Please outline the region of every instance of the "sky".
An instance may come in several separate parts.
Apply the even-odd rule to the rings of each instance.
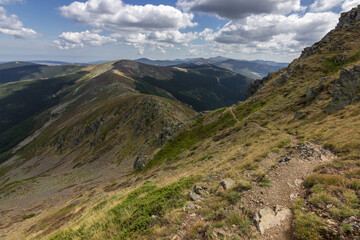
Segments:
[[[360,4],[360,0],[192,0],[27,0],[0,0],[0,61],[55,60],[73,62],[89,62],[105,60],[146,58],[155,59],[168,59],[222,56],[237,59],[254,60],[258,59],[285,62],[289,62],[298,57],[303,48],[320,40],[325,34],[336,26],[341,12],[347,11]]]

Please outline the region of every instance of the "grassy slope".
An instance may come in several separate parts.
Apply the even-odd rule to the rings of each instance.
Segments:
[[[10,82],[14,82],[24,80],[34,79],[49,78],[69,74],[73,72],[81,70],[84,66],[70,65],[48,66],[36,64],[28,63],[24,63],[20,62],[19,64],[14,63],[2,64],[0,66],[0,84],[2,84]]]
[[[246,102],[232,108],[239,123],[229,115],[230,109],[221,109],[188,124],[188,128],[165,146],[153,157],[148,170],[141,173],[145,179],[150,176],[161,185],[179,180],[183,176],[202,175],[199,181],[215,189],[218,180],[229,177],[235,179],[240,183],[237,188],[224,195],[214,196],[200,206],[204,207],[200,212],[204,220],[190,230],[188,238],[198,239],[204,236],[211,237],[213,228],[234,224],[239,228],[239,234],[248,234],[246,208],[240,218],[232,216],[231,206],[237,201],[239,193],[249,185],[242,182],[246,174],[250,173],[260,180],[268,170],[259,168],[259,163],[270,153],[286,153],[292,146],[291,139],[295,137],[301,142],[315,141],[333,150],[339,157],[333,162],[316,168],[316,172],[305,180],[304,185],[310,190],[304,200],[299,200],[294,208],[295,216],[295,233],[298,239],[327,239],[334,236],[324,218],[324,213],[337,224],[340,234],[351,239],[354,228],[341,222],[350,216],[357,216],[359,212],[359,149],[360,103],[354,103],[341,110],[331,113],[323,112],[331,101],[334,82],[339,76],[339,70],[343,67],[351,67],[355,64],[359,64],[358,52],[360,48],[359,35],[360,24],[358,22],[349,29],[345,29],[331,33],[331,43],[326,40],[319,43],[318,52],[313,55],[296,60],[288,67],[291,73],[285,84],[281,79],[282,71],[274,73],[263,89]],[[168,212],[141,237],[145,239],[168,239],[186,217],[181,211],[168,209]],[[72,225],[74,230],[62,232],[59,236],[73,236],[75,240],[94,232],[90,224],[116,224],[110,219],[111,214],[103,213],[96,217],[97,212],[84,215],[80,223]],[[102,208],[107,209],[114,207],[126,209],[123,199],[117,197],[120,192],[114,192],[113,196]],[[321,89],[315,97],[306,98],[309,87],[315,87]],[[94,235],[97,240],[108,234],[104,228]],[[219,225],[217,218],[218,214],[226,215]],[[338,55],[346,56],[344,61],[336,61]],[[299,119],[294,117],[296,111],[301,111],[302,115]],[[155,168],[159,174],[156,176],[151,175]],[[334,205],[329,209],[324,208],[328,204]],[[126,188],[124,193],[129,193],[130,189]],[[116,228],[109,232],[116,234]]]
[[[67,76],[27,82],[25,87],[18,88],[16,83],[10,86],[6,84],[5,88],[13,90],[13,86],[16,89],[13,93],[0,99],[0,110],[2,114],[2,117],[0,121],[0,153],[6,152],[8,150],[13,147],[23,139],[28,136],[31,131],[32,131],[35,124],[34,117],[43,111],[59,103],[61,99],[66,93],[66,89],[74,83],[74,81],[85,74],[83,71],[78,73]]]

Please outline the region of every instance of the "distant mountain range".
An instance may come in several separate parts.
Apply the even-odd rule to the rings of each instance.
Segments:
[[[150,65],[159,66],[174,66],[185,63],[190,63],[199,65],[204,64],[210,64],[230,70],[250,78],[255,79],[260,79],[266,76],[271,72],[275,72],[284,67],[288,66],[288,63],[277,62],[273,61],[256,60],[252,61],[242,60],[237,60],[219,56],[218,57],[206,58],[191,58],[185,59],[163,60],[153,60],[146,58],[135,59],[134,61]],[[91,65],[104,63],[109,61],[102,60],[84,63],[78,62],[55,61],[49,60],[34,60],[25,62],[50,66],[67,65]],[[1,64],[8,63],[6,62],[0,62]]]
[[[265,77],[268,73],[277,71],[282,68],[287,66],[289,63],[283,63],[271,61],[257,60],[254,61],[238,60],[217,56],[219,57],[207,58],[180,59],[170,60],[151,60],[146,58],[142,58],[134,60],[135,61],[146,64],[158,66],[174,66],[186,63],[190,63],[199,65],[204,64],[210,64],[230,70],[243,75],[247,77],[255,79],[259,79]]]

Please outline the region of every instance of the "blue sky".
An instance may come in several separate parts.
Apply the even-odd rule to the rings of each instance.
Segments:
[[[60,60],[74,62],[85,62],[126,58],[133,59],[143,57],[155,59],[168,59],[198,57],[212,57],[220,55],[231,58],[252,60],[257,59],[280,61],[290,61],[298,56],[303,48],[319,40],[336,25],[340,12],[349,10],[359,4],[360,0],[220,0],[90,0],[84,1],[62,0],[0,0],[0,61],[27,60]]]

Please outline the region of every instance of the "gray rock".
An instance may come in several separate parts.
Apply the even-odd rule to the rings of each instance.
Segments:
[[[246,97],[248,98],[252,96],[261,88],[262,88],[265,83],[270,79],[271,79],[270,75],[267,76],[262,79],[258,80],[256,80],[249,85],[246,93]]]
[[[220,185],[226,190],[229,190],[231,188],[235,185],[235,181],[233,180],[225,180],[221,182],[220,181]]]
[[[286,157],[280,159],[280,160],[277,162],[282,163],[288,162],[292,159],[290,158],[286,156]]]
[[[193,201],[195,201],[201,197],[195,193],[196,192],[190,191],[189,194],[190,199]]]
[[[318,96],[319,92],[320,92],[318,88],[312,87],[310,87],[306,89],[306,101],[309,102],[313,100]]]
[[[275,211],[266,205],[264,208],[260,210],[255,214],[254,219],[255,223],[261,234],[264,234],[266,230],[267,230],[273,227],[281,225],[281,221],[282,222],[290,217],[292,213],[291,213],[290,209],[278,206],[277,206]]]
[[[336,30],[340,30],[348,27],[353,25],[356,21],[360,20],[360,5],[358,5],[358,6],[347,12],[341,14],[341,16],[339,20],[339,22],[336,27]]]
[[[134,162],[134,166],[133,166],[135,171],[142,170],[145,168],[144,157],[145,156],[138,156]]]
[[[352,103],[360,101],[360,65],[356,65],[351,69],[343,68],[340,74],[340,78],[334,82],[334,89],[332,93],[332,100],[330,104],[326,107],[325,112],[330,113],[342,109],[346,106]]]

